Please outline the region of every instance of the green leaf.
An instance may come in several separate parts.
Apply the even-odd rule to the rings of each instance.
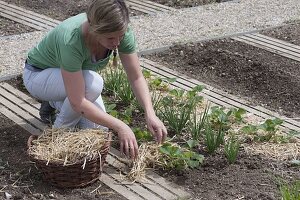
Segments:
[[[193,148],[199,144],[200,143],[196,140],[191,140],[193,139],[189,140],[186,142],[188,146],[190,149]]]
[[[241,128],[241,130],[242,132],[248,134],[252,134],[256,132],[257,132],[258,129],[257,126],[253,125],[248,125]]]
[[[146,78],[150,78],[151,76],[151,72],[148,70],[143,69],[143,71],[142,72],[144,77]]]
[[[291,164],[294,166],[300,166],[300,160],[291,160],[290,163]]]

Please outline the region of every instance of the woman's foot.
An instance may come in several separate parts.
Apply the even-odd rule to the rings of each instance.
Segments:
[[[56,116],[56,110],[52,107],[50,105],[48,101],[43,101],[42,100],[41,105],[39,112],[40,117],[41,121],[45,123],[46,124],[53,124],[55,120]]]

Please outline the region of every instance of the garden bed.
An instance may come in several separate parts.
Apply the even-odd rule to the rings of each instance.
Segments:
[[[300,77],[299,62],[295,61],[250,45],[230,39],[217,40],[200,43],[193,43],[185,45],[177,45],[166,51],[145,57],[177,71],[200,81],[234,95],[246,99],[254,105],[260,105],[280,114],[296,118],[300,116],[300,106],[299,102],[300,94]]]
[[[236,199],[240,198],[249,199],[279,199],[280,195],[278,188],[282,181],[291,182],[300,178],[299,171],[299,166],[294,166],[290,163],[291,159],[299,159],[299,155],[295,153],[299,146],[295,142],[279,144],[285,140],[280,138],[279,143],[269,142],[253,142],[252,139],[243,141],[238,153],[237,160],[234,164],[229,164],[222,148],[209,155],[205,149],[205,145],[202,143],[197,151],[205,156],[203,164],[199,168],[182,170],[184,171],[156,169],[159,174],[171,181],[180,185],[192,195],[191,199]],[[25,146],[28,133],[17,126],[9,126],[14,123],[3,116],[1,116],[4,120],[2,126],[7,134],[0,135],[0,141],[9,141],[5,146],[1,145],[1,150],[3,154],[3,163],[10,163],[10,172],[16,173],[20,168],[25,171],[33,167],[25,157]],[[34,194],[47,196],[55,190],[55,195],[59,197],[70,198],[71,194],[53,188],[47,184],[42,182],[39,172],[33,169],[17,183],[27,185],[29,189],[34,191]],[[126,108],[126,103],[121,102],[110,96],[110,103],[117,103],[116,109],[119,118],[131,121],[129,126],[137,128],[144,129],[140,113],[135,111],[133,115],[123,115]],[[5,178],[1,184],[8,185],[3,191],[8,191],[17,196],[23,196],[32,197],[31,193],[24,194],[23,190],[15,190],[8,178]],[[89,192],[100,183],[95,183],[89,187],[81,190],[76,190],[75,197],[82,198],[85,194],[89,197],[95,197]],[[14,86],[25,93],[26,91],[22,85],[22,79],[20,77],[7,81]],[[14,162],[15,156],[12,156],[16,151],[23,152],[23,154],[17,153],[22,162]],[[255,120],[252,115],[248,115],[247,121]],[[109,93],[107,87],[104,92],[107,100]],[[170,135],[176,135],[176,133],[172,132],[169,126],[169,131]],[[115,194],[107,198],[109,199],[116,199]],[[44,189],[42,191],[40,187],[34,188],[36,183]],[[14,141],[20,143],[20,145],[14,145]],[[100,191],[107,191],[104,186]],[[29,180],[33,186],[28,184]],[[18,139],[16,135],[21,135]],[[7,148],[13,146],[13,149]],[[109,113],[112,110],[108,109]],[[177,107],[174,111],[179,109]]]
[[[24,33],[35,31],[36,30],[32,28],[22,24],[16,22],[2,17],[0,17],[0,22],[1,26],[0,31],[0,37],[4,36],[13,35]]]
[[[272,37],[289,42],[296,45],[300,45],[300,21],[292,23],[289,25],[283,26],[278,28],[261,31],[261,35],[262,34]]]

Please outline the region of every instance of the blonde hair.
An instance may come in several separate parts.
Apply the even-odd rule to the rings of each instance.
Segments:
[[[129,14],[128,9],[124,1],[125,0],[93,0],[89,6],[88,10],[86,11],[87,15],[88,21],[90,25],[90,31],[100,34],[109,33],[119,31],[124,31],[126,30],[129,23]]]

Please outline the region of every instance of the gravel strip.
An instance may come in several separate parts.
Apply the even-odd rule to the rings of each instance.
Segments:
[[[185,9],[169,14],[165,13],[154,16],[143,16],[131,20],[139,43],[139,49],[142,50],[156,48],[171,45],[175,42],[185,42],[211,38],[224,35],[228,35],[239,32],[244,32],[262,29],[269,27],[278,26],[291,21],[300,19],[300,5],[299,0],[241,0],[240,2],[234,1],[216,4],[211,4],[204,6]]]
[[[152,16],[136,16],[131,19],[131,25],[135,31],[138,42],[138,47],[140,51],[142,50],[158,48],[174,44],[180,42],[196,41],[220,36],[233,34],[239,32],[244,32],[263,29],[270,27],[282,25],[290,21],[300,20],[300,7],[299,0],[242,0],[238,1],[231,1],[223,3],[213,4],[197,7],[184,9],[171,13],[163,13]],[[0,37],[0,43],[1,47],[0,52],[0,77],[9,74],[18,72],[22,69],[24,59],[29,48],[35,44],[46,32],[32,32],[34,33],[23,34],[18,36],[6,37]]]
[[[24,66],[24,63],[28,50],[36,44],[45,34],[45,32],[37,31],[38,32],[24,33],[24,34],[8,36],[0,37],[0,47],[1,45],[0,52],[0,80],[5,78],[7,76],[13,75],[21,73],[22,70]]]

